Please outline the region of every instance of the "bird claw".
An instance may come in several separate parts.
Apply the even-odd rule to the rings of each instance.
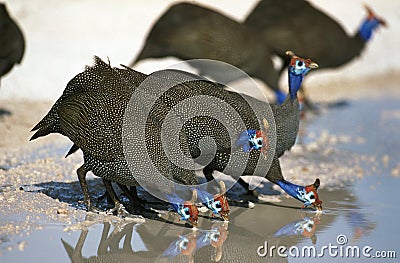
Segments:
[[[103,212],[102,210],[92,205],[88,205],[87,207],[87,211],[90,212],[99,214]]]
[[[124,218],[124,217],[128,217],[130,214],[126,209],[124,205],[120,203],[116,203],[114,208],[108,210],[107,213],[108,214],[114,214],[116,211],[117,215],[118,216]]]

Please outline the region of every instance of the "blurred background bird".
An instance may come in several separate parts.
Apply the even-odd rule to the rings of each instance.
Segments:
[[[270,87],[275,93],[278,102],[281,103],[285,100],[286,94],[280,90],[278,84],[279,76],[273,65],[271,57],[272,55],[266,42],[262,42],[256,32],[235,20],[221,13],[196,4],[186,3],[179,3],[172,6],[157,20],[148,33],[146,40],[139,54],[130,66],[132,67],[139,62],[146,59],[153,58],[175,57],[183,60],[198,59],[209,59],[216,60],[228,63],[241,69],[251,76],[260,79]],[[208,66],[199,68],[200,65],[197,63],[192,65],[198,69],[200,75],[206,75],[211,77],[220,78],[225,73]],[[231,82],[236,79],[232,76],[229,76]]]
[[[22,60],[24,54],[25,46],[25,40],[22,32],[20,28],[14,19],[10,15],[5,4],[6,3],[0,3],[0,82],[2,76],[6,75],[12,69],[15,64],[20,64]]]
[[[381,26],[386,26],[386,22],[374,13],[371,8],[365,5],[366,13],[367,13],[359,28],[354,35],[348,35],[341,24],[324,12],[315,7],[307,1],[302,0],[284,1],[265,0],[259,2],[244,21],[244,24],[248,27],[259,32],[263,41],[268,44],[273,52],[285,61],[280,69],[281,73],[289,61],[285,55],[286,50],[292,50],[301,57],[309,57],[318,62],[320,69],[334,68],[339,67],[349,62],[360,55],[364,49],[367,42],[371,39],[373,32]],[[309,101],[305,100],[307,106],[313,107]]]

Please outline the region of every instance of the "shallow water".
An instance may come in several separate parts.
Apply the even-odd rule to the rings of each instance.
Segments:
[[[199,231],[194,232],[176,219],[173,224],[162,221],[148,220],[144,223],[115,221],[89,224],[85,230],[73,230],[71,226],[56,224],[43,226],[43,230],[33,231],[27,236],[13,237],[11,242],[8,236],[0,236],[1,262],[129,262],[135,261],[156,262],[178,261],[187,262],[193,259],[197,262],[217,261],[224,262],[241,262],[250,261],[259,262],[274,261],[305,262],[310,260],[301,253],[310,253],[312,257],[323,258],[324,262],[347,260],[357,262],[364,262],[368,257],[362,253],[372,256],[367,261],[376,262],[395,262],[397,259],[381,259],[373,258],[378,250],[386,253],[386,257],[400,256],[399,246],[400,242],[399,210],[396,205],[396,194],[400,186],[400,157],[398,147],[400,143],[400,113],[399,100],[390,99],[386,100],[373,100],[351,101],[345,106],[332,108],[319,116],[305,122],[303,126],[303,137],[298,140],[306,145],[311,143],[324,132],[346,136],[351,139],[336,146],[340,150],[354,154],[349,156],[363,156],[372,163],[363,167],[365,171],[362,177],[335,190],[320,189],[320,193],[325,211],[321,215],[311,210],[299,210],[300,203],[289,198],[277,203],[259,203],[252,209],[232,205],[229,225],[210,220],[206,213],[200,220]],[[282,245],[281,254],[287,254],[288,258],[280,256],[276,248]],[[257,251],[261,254],[266,253],[265,257],[258,255]],[[325,250],[320,249],[327,246]]]

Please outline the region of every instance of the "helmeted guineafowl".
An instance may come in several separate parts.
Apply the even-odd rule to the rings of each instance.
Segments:
[[[286,181],[283,177],[278,157],[283,155],[285,151],[290,150],[295,143],[298,132],[300,119],[300,110],[297,96],[297,92],[300,88],[305,75],[312,69],[318,67],[317,64],[308,59],[306,60],[296,56],[290,51],[285,54],[291,57],[288,70],[289,94],[282,105],[271,105],[271,107],[275,121],[277,138],[274,158],[266,176],[267,179],[278,185],[290,195],[308,205],[314,205],[316,208],[321,209],[321,204],[316,191],[319,186],[319,180],[317,179],[314,184],[307,187],[298,186]],[[230,157],[228,146],[226,149],[222,149],[218,156],[209,164],[203,170],[208,181],[213,179],[212,174],[214,170],[222,171]],[[250,162],[243,174],[244,175],[252,175],[254,172],[255,162]],[[245,182],[242,178],[238,178],[238,182],[247,189],[249,189],[249,184]],[[313,196],[311,199],[305,195]]]
[[[297,54],[303,57],[310,57],[318,61],[320,69],[335,68],[343,65],[358,57],[365,47],[366,43],[370,40],[374,31],[381,25],[385,26],[386,24],[384,20],[374,14],[370,8],[366,7],[367,15],[354,35],[349,36],[340,24],[322,11],[316,8],[310,3],[304,0],[283,1],[263,0],[258,3],[250,13],[243,23],[249,28],[258,31],[261,39],[270,46],[272,51],[284,60],[286,50],[293,50]],[[283,71],[286,63],[285,62],[279,71]]]
[[[32,139],[55,132],[65,135],[73,141],[76,147],[82,149],[84,156],[84,163],[78,170],[78,176],[85,195],[85,199],[88,209],[92,209],[85,179],[86,172],[91,170],[96,175],[105,179],[107,190],[112,191],[110,180],[123,185],[138,185],[137,178],[132,173],[123,148],[123,140],[130,142],[130,138],[123,138],[123,122],[129,103],[138,83],[147,81],[150,77],[129,69],[115,69],[96,58],[95,66],[90,67],[70,81],[63,94],[44,118],[34,127],[35,133]],[[247,101],[252,101],[258,106],[265,107],[266,103],[247,96],[226,90],[224,86],[202,79],[185,79],[186,75],[177,71],[166,70],[150,74],[154,81],[146,91],[158,90],[170,80],[174,84],[158,98],[152,106],[146,121],[146,132],[139,138],[147,143],[144,149],[135,144],[129,153],[135,158],[143,151],[147,151],[152,163],[163,176],[180,183],[194,185],[198,182],[193,170],[181,167],[172,162],[164,151],[162,137],[163,123],[171,111],[180,119],[186,112],[178,112],[174,107],[189,98],[195,98],[203,96],[216,98],[228,104],[236,110],[245,126],[244,131],[262,131],[263,128]],[[199,150],[198,144],[203,136],[213,137],[217,145],[217,150],[211,164],[207,166],[224,172],[231,158],[230,151],[232,146],[229,135],[218,120],[200,113],[205,109],[198,105],[191,111],[200,114],[185,121],[179,133],[179,144],[185,154],[197,159],[203,152],[207,155],[207,147]],[[278,163],[274,162],[268,174],[273,174],[270,180],[278,184],[292,196],[309,205],[319,201],[316,191],[319,184],[313,188],[294,185],[284,180]],[[290,98],[292,104],[295,99],[296,93],[306,72],[315,65],[311,61],[294,57],[290,78]],[[261,156],[263,142],[258,141],[258,150],[250,151],[250,159],[241,159],[230,168],[229,172],[241,175],[255,173],[257,162]],[[221,111],[221,106],[217,103],[209,107],[219,113],[221,118],[230,123],[229,129],[242,128],[236,123],[228,112]],[[139,171],[141,178],[156,183],[151,171]],[[138,112],[142,106],[140,99],[133,109]],[[281,128],[281,132],[286,132],[286,123],[282,122]],[[265,119],[279,118],[266,114]],[[247,154],[245,150],[241,151],[240,147],[235,151]],[[282,114],[293,114],[293,112],[287,111]],[[242,166],[243,170],[234,171]],[[264,133],[264,140],[269,137]],[[272,160],[273,156],[266,156]]]
[[[51,133],[59,133],[65,136],[68,134],[63,129],[60,122],[60,110],[65,102],[80,96],[84,98],[89,98],[94,94],[107,94],[107,88],[117,92],[119,91],[130,92],[126,90],[132,89],[131,93],[147,77],[146,75],[130,69],[117,69],[113,70],[98,58],[96,57],[95,67],[87,67],[85,71],[79,74],[70,81],[59,99],[55,103],[46,115],[31,131],[36,131],[30,140],[45,136]],[[85,177],[87,170],[83,164],[77,171],[79,180],[84,194],[85,203],[88,210],[96,210],[92,205]],[[81,147],[74,143],[67,155],[71,154]],[[110,189],[110,182],[103,180],[108,191]],[[112,158],[112,151],[107,155],[102,156],[105,158]],[[102,101],[98,109],[101,111],[103,107]],[[98,101],[92,103],[100,103]],[[121,111],[118,113],[123,114]]]
[[[15,64],[19,64],[21,61],[24,53],[25,47],[25,41],[21,30],[17,24],[10,16],[4,3],[0,3],[0,78],[11,70]]]
[[[195,4],[187,3],[178,3],[170,7],[157,21],[153,26],[148,34],[147,38],[143,47],[136,59],[131,63],[131,67],[140,61],[150,58],[161,58],[171,56],[184,60],[193,59],[211,59],[225,62],[241,69],[251,76],[261,80],[274,90],[276,94],[278,102],[282,103],[286,97],[284,93],[280,91],[278,86],[279,74],[274,68],[271,58],[271,53],[267,44],[261,41],[258,34],[244,25],[216,11]],[[200,75],[207,75],[212,77],[216,74],[222,75],[224,72],[215,72],[215,68],[200,67],[199,69],[200,64],[193,65],[200,70]]]

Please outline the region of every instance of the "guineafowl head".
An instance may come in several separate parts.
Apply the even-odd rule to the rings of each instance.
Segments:
[[[192,199],[188,201],[185,201],[175,193],[174,193],[170,195],[167,194],[166,196],[169,202],[171,203],[172,207],[175,211],[177,213],[181,216],[180,220],[188,221],[190,223],[195,227],[197,226],[198,218],[198,210],[196,204],[195,206],[195,202],[197,198],[197,190],[194,189],[192,193]]]
[[[284,180],[280,181],[276,183],[287,193],[291,196],[300,201],[303,203],[304,207],[311,206],[312,206],[318,210],[322,210],[322,202],[319,198],[318,191],[318,189],[320,185],[320,180],[317,178],[313,184],[305,186],[294,184]]]
[[[219,182],[221,190],[219,194],[213,195],[209,194],[208,192],[204,190],[198,189],[199,196],[201,200],[201,201],[206,207],[212,211],[214,215],[219,215],[226,221],[230,220],[228,216],[230,211],[228,201],[226,195],[226,187],[224,181]]]
[[[300,89],[303,80],[306,74],[312,69],[318,68],[318,64],[314,62],[309,59],[304,59],[297,56],[291,51],[286,51],[286,55],[291,57],[291,60],[288,67],[289,89],[290,96],[293,101],[296,98],[298,90]]]
[[[377,16],[370,7],[366,6],[365,7],[367,12],[367,16],[365,20],[362,23],[359,30],[359,34],[364,41],[368,41],[372,36],[373,31],[379,27],[380,25],[385,26],[386,26],[386,21],[383,19]]]

